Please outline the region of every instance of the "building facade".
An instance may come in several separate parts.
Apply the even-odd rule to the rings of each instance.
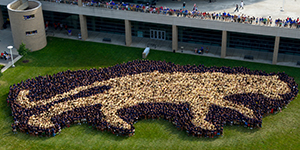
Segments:
[[[20,44],[22,43],[26,44],[26,47],[33,51],[39,50],[43,48],[47,45],[45,30],[44,21],[41,4],[39,1],[29,1],[25,3],[19,0],[16,0],[7,5],[7,7],[11,29],[15,48],[19,48]]]
[[[172,42],[172,46],[170,47],[170,51],[178,51],[180,48],[178,43],[192,43],[220,47],[220,57],[223,58],[229,56],[228,50],[233,49],[241,49],[267,53],[268,55],[272,55],[271,60],[273,64],[277,64],[278,55],[282,54],[293,55],[300,55],[300,30],[295,29],[260,26],[227,22],[208,20],[202,20],[190,18],[161,15],[128,11],[115,10],[111,9],[95,7],[83,7],[81,0],[78,0],[78,5],[62,4],[45,1],[41,1],[43,8],[44,20],[51,22],[60,22],[68,25],[68,27],[80,30],[83,40],[88,39],[88,31],[101,32],[105,32],[123,35],[125,36],[125,45],[130,47],[133,37],[140,37],[154,39],[164,40]]]

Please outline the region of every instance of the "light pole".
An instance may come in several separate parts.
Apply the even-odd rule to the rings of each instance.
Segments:
[[[6,48],[10,49],[10,53],[12,62],[12,67],[15,67],[13,59],[13,55],[12,52],[13,46],[9,46]]]

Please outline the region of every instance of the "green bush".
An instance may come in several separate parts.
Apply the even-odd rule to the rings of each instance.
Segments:
[[[27,46],[22,42],[18,50],[19,55],[26,56],[29,51],[29,49],[25,47]]]

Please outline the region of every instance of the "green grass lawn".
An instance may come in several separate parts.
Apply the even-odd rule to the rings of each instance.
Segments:
[[[13,121],[10,108],[7,105],[6,100],[9,90],[9,86],[26,79],[35,77],[39,75],[54,74],[60,71],[96,68],[109,66],[137,59],[141,59],[143,49],[88,42],[77,41],[57,38],[48,38],[48,46],[42,50],[30,53],[15,64],[16,68],[11,68],[6,71],[0,79],[0,145],[0,149],[106,149],[210,149],[299,149],[300,145],[300,95],[294,100],[280,113],[263,118],[263,128],[252,130],[239,126],[228,126],[224,128],[224,136],[212,139],[204,138],[196,138],[187,135],[185,131],[178,131],[170,122],[163,120],[143,120],[135,124],[136,132],[133,137],[118,137],[108,132],[103,132],[95,130],[86,125],[74,125],[69,128],[62,129],[61,134],[55,137],[32,137],[24,133],[13,134],[10,126]],[[164,60],[173,62],[179,64],[203,64],[207,66],[244,66],[253,70],[264,70],[268,72],[285,72],[289,75],[295,78],[296,82],[300,84],[300,68],[295,68],[287,67],[222,59],[198,56],[151,50],[148,59],[155,60]],[[23,63],[22,60],[29,60],[29,63]]]

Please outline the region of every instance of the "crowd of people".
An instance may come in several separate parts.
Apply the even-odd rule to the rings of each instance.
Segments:
[[[295,28],[300,29],[300,24],[299,17],[296,18],[288,17],[284,19],[282,18],[277,18],[273,19],[272,16],[264,17],[257,17],[244,14],[232,14],[229,12],[210,12],[202,11],[198,10],[196,3],[190,10],[185,8],[185,3],[183,3],[182,9],[175,9],[167,7],[151,5],[150,3],[144,4],[131,4],[129,3],[109,1],[91,0],[83,0],[83,7],[99,7],[118,10],[134,11],[139,12],[168,15],[170,16],[185,17],[199,19],[219,20],[220,21],[234,22],[248,24],[258,25],[271,26],[284,27]],[[78,4],[77,0],[64,0],[66,1],[60,0],[53,0],[53,2],[64,3],[75,5]],[[234,12],[244,8],[244,4],[242,0],[240,5],[237,4]],[[50,1],[46,0],[44,1]]]
[[[86,123],[98,130],[102,131],[107,130],[119,136],[132,136],[135,131],[133,124],[142,119],[164,119],[170,121],[180,130],[186,130],[188,134],[198,137],[215,137],[223,134],[223,126],[227,124],[238,124],[250,128],[262,127],[262,117],[270,113],[280,111],[298,94],[298,86],[293,78],[284,73],[267,73],[263,71],[252,71],[244,67],[206,67],[202,65],[177,65],[171,62],[143,60],[136,60],[127,63],[119,64],[106,68],[60,72],[53,75],[40,76],[22,81],[16,85],[11,86],[7,101],[11,107],[14,120],[12,127],[13,132],[21,131],[36,136],[54,136],[60,133],[62,128],[68,127],[72,124]],[[205,117],[205,122],[214,126],[212,129],[196,125],[193,121],[196,115],[193,111],[194,105],[204,105],[201,103],[180,102],[176,103],[163,100],[152,100],[135,103],[126,107],[120,103],[116,102],[114,107],[108,107],[106,103],[93,103],[75,106],[81,101],[75,101],[79,99],[87,101],[88,96],[98,98],[97,94],[105,94],[114,93],[114,86],[108,85],[95,86],[89,87],[97,82],[115,82],[115,78],[127,77],[126,81],[136,75],[151,73],[156,72],[180,75],[180,73],[210,73],[215,80],[221,80],[212,75],[219,73],[240,76],[247,75],[249,79],[238,80],[234,80],[235,83],[243,82],[243,84],[253,84],[249,78],[253,75],[265,77],[270,77],[279,80],[274,82],[280,86],[285,85],[289,88],[277,90],[271,90],[274,95],[280,95],[280,99],[266,96],[272,94],[267,92],[265,83],[254,83],[260,85],[263,93],[255,92],[241,92],[223,97],[228,103],[233,103],[234,105],[245,106],[245,110],[253,110],[254,117],[249,117],[242,112],[230,107],[223,107],[215,103],[208,107],[208,112]],[[30,121],[33,116],[37,116],[48,112],[56,115],[45,114],[51,116],[50,120],[54,125],[48,127],[37,125]],[[114,118],[110,118],[109,111],[114,111],[118,107],[117,115],[123,120],[131,126],[126,128],[113,122]],[[62,112],[59,108],[55,111],[60,113],[51,112],[58,105],[71,103],[72,108]],[[28,90],[26,104],[22,104],[19,98],[20,92],[24,90]],[[179,81],[181,89],[192,90],[197,87],[189,87],[188,82]],[[124,93],[127,88],[119,88],[125,90],[119,96],[128,96],[129,99],[136,95]],[[138,80],[132,79],[133,83],[129,86],[137,85]],[[202,79],[209,84],[214,84],[209,80]],[[189,93],[186,98],[194,96],[193,94]],[[222,91],[219,88],[209,90]],[[113,97],[106,101],[115,101]],[[112,109],[106,109],[103,113],[103,107]],[[153,81],[160,80],[153,77]],[[50,100],[43,103],[42,100]],[[164,78],[163,82],[168,82]],[[182,86],[181,84],[185,84],[188,86]],[[152,96],[147,96],[150,100]],[[156,87],[157,91],[161,88]],[[259,82],[254,79],[253,82]],[[150,76],[146,77],[151,80]],[[150,91],[151,89],[145,91]]]
[[[3,52],[1,52],[0,59],[4,59],[7,60],[11,58],[11,54],[9,54],[5,51]]]

